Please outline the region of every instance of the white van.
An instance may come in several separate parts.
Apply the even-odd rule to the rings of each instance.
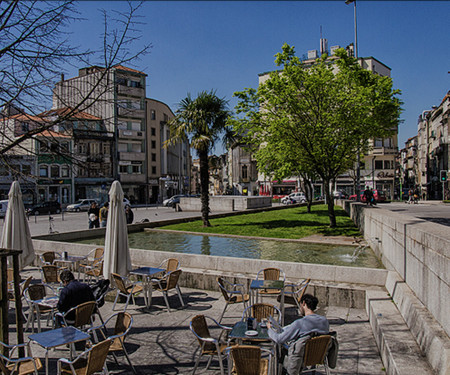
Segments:
[[[0,217],[5,217],[8,205],[8,200],[1,200],[0,203]]]

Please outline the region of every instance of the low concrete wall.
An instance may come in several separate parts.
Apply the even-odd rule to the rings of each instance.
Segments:
[[[209,207],[212,212],[217,211],[240,211],[273,206],[271,197],[255,196],[209,196]],[[180,201],[179,206],[182,211],[201,211],[201,198],[181,198]]]
[[[366,239],[374,250],[381,258],[385,266],[390,270],[386,285],[391,300],[395,303],[407,326],[436,374],[450,375],[450,290],[449,286],[450,262],[450,235],[447,227],[382,209],[382,204],[375,208],[371,208],[359,203],[352,203],[348,201],[337,202],[347,211],[363,232]],[[379,325],[375,320],[380,320],[377,316],[369,314],[374,331],[383,332],[383,325]],[[387,325],[383,334],[387,334],[392,325]],[[383,351],[383,342],[380,338],[379,342],[380,350]]]

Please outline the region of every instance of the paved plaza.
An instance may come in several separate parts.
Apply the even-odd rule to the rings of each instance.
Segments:
[[[145,309],[143,297],[137,297],[137,305],[130,305],[127,310],[133,315],[134,325],[126,341],[126,346],[131,359],[139,374],[188,374],[192,372],[199,346],[189,328],[189,323],[192,317],[198,314],[203,314],[218,319],[225,303],[219,291],[207,291],[181,288],[186,307],[182,308],[176,295],[171,295],[169,300],[173,310],[169,313],[160,294],[154,293],[150,310]],[[365,310],[328,306],[321,306],[318,313],[327,316],[331,324],[331,329],[337,331],[339,343],[339,354],[337,368],[332,370],[332,374],[362,374],[367,375],[384,374],[383,365],[377,349]],[[124,356],[120,355],[119,360],[120,367],[116,365],[112,357],[107,358],[108,368],[111,374],[133,374]],[[242,306],[229,306],[222,323],[231,326],[242,318]],[[65,348],[50,351],[49,374],[56,374],[56,362],[58,358],[69,356],[69,350]],[[218,362],[214,360],[209,370],[205,369],[206,359],[201,362],[197,373],[215,375],[220,374]],[[112,313],[112,302],[107,301],[101,309],[101,313],[105,321]],[[21,274],[25,277],[32,275],[38,280],[40,276],[38,268],[29,268]],[[297,317],[295,308],[286,308],[286,324]],[[36,344],[32,344],[33,355],[44,358],[45,351]],[[10,338],[15,341],[14,314],[10,312]],[[118,304],[115,310],[123,309],[124,304]],[[45,326],[45,319],[42,324],[45,330],[51,328]],[[31,332],[27,331],[25,335],[25,340]],[[264,302],[271,302],[268,297]],[[212,334],[219,334],[215,329]]]

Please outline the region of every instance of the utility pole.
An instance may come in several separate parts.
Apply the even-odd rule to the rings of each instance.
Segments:
[[[354,56],[357,60],[358,58],[357,35],[357,19],[356,4],[356,0],[346,0],[344,3],[348,5],[352,3],[354,4]],[[356,165],[356,197],[356,201],[360,201],[361,184],[360,179],[360,151],[359,146],[357,152]]]

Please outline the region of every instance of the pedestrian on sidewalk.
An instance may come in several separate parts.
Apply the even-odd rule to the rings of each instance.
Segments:
[[[106,227],[107,223],[108,216],[109,210],[109,202],[105,202],[105,203],[101,210],[100,211],[100,217],[101,227]]]
[[[100,210],[96,202],[92,202],[92,203],[88,211],[89,225],[89,229],[97,228],[101,227],[100,226],[99,216]]]
[[[131,209],[130,205],[127,205],[125,209],[125,212],[127,224],[132,224],[134,219],[134,215]]]

